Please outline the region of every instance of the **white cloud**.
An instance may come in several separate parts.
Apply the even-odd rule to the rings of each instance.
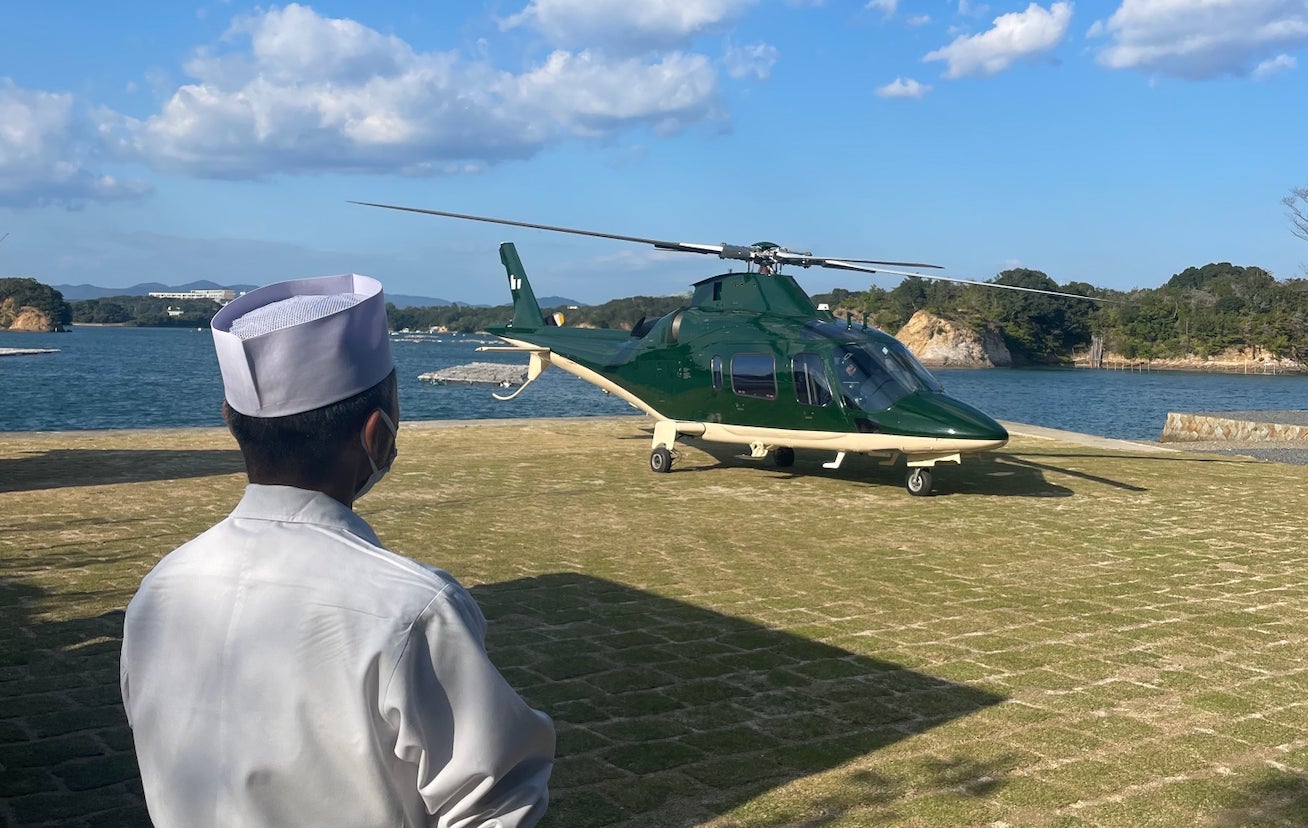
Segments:
[[[1112,42],[1099,53],[1098,60],[1104,66],[1116,69],[1133,69],[1190,79],[1204,79],[1225,74],[1241,76],[1249,73],[1250,66],[1284,50],[1308,44],[1308,0],[1125,0],[1106,22],[1098,21],[1090,28],[1089,36],[1109,36]]]
[[[518,75],[497,70],[484,60],[466,61],[456,53],[416,52],[401,38],[377,32],[353,20],[325,18],[305,6],[293,5],[237,19],[219,47],[199,51],[185,68],[195,81],[176,89],[157,114],[143,121],[120,119],[119,132],[151,164],[161,169],[205,177],[252,178],[270,174],[325,171],[432,175],[473,171],[505,159],[529,157],[547,144],[574,136],[598,136],[637,126],[650,126],[666,134],[696,122],[721,120],[716,71],[703,55],[671,53],[656,61],[618,60],[587,52],[554,51],[541,65]]]
[[[983,33],[970,36],[960,36],[948,45],[927,54],[924,61],[947,61],[946,77],[989,76],[1008,68],[1017,60],[1030,58],[1049,51],[1056,47],[1065,36],[1072,14],[1072,2],[1056,2],[1047,10],[1032,2],[1025,11],[1005,14],[995,18],[993,28]]]
[[[525,9],[501,22],[502,29],[531,26],[557,47],[576,49],[642,51],[653,49],[687,47],[698,35],[721,30],[756,0],[532,0]]]
[[[1253,71],[1253,78],[1260,80],[1265,80],[1279,74],[1293,70],[1297,67],[1297,60],[1291,56],[1283,54],[1261,62]]]
[[[766,80],[779,57],[778,49],[768,44],[760,43],[739,47],[729,44],[723,58],[723,63],[729,75],[734,78],[743,78],[751,75],[761,80]]]
[[[882,12],[886,18],[893,16],[897,10],[898,0],[868,0],[865,7],[870,10],[878,10]]]
[[[635,59],[613,62],[599,58],[586,51],[577,55],[557,50],[540,68],[513,80],[504,90],[511,109],[534,110],[552,114],[561,125],[575,134],[596,135],[633,123],[649,123],[663,132],[674,131],[689,122],[712,119],[716,103],[716,77],[708,59],[701,55],[674,53],[649,66]]]
[[[104,202],[139,198],[151,191],[149,184],[138,180],[124,180],[98,171],[105,163],[113,160],[113,146],[101,133],[102,112],[79,110],[70,94],[28,90],[17,87],[10,78],[2,78],[0,82],[0,206],[57,205],[76,208],[90,202]]]
[[[911,27],[919,27],[927,24],[931,22],[931,17],[926,14],[919,14],[908,17],[905,23]]]
[[[914,79],[897,77],[894,81],[876,89],[875,94],[880,97],[889,98],[921,98],[933,87],[921,83]]]

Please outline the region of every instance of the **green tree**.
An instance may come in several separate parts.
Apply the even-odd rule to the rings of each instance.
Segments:
[[[1067,358],[1073,349],[1089,344],[1091,303],[1029,291],[1066,291],[1043,272],[1024,268],[1005,270],[993,280],[994,284],[1008,285],[1028,289],[1022,291],[973,288],[977,290],[987,290],[990,295],[977,301],[979,310],[1002,330],[1007,345],[1018,360],[1039,363],[1059,362]]]

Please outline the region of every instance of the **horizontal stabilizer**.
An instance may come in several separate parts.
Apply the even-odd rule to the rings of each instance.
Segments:
[[[546,347],[522,346],[506,345],[508,346],[481,346],[475,349],[478,352],[497,352],[528,353],[544,355],[549,354],[550,349]]]

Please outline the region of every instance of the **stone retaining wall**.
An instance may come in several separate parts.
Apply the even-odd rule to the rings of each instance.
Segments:
[[[1225,418],[1211,415],[1169,412],[1160,438],[1160,442],[1233,441],[1247,441],[1254,442],[1265,441],[1308,440],[1308,426],[1281,423],[1259,422]]]

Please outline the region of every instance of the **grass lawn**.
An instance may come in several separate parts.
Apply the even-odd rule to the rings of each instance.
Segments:
[[[901,470],[850,457],[838,472],[820,468],[826,457],[801,451],[793,470],[736,458],[731,447],[684,447],[670,475],[648,472],[649,422],[635,418],[404,426],[395,470],[358,509],[390,548],[449,570],[473,590],[491,623],[490,656],[529,701],[553,715],[560,734],[548,826],[1089,826],[1302,825],[1308,822],[1308,469],[1212,455],[1126,453],[1021,437],[1000,452],[937,471],[935,498],[909,497]],[[245,485],[240,457],[225,431],[198,430],[0,435],[0,824],[102,826],[147,824],[129,736],[118,699],[117,662],[123,610],[140,579],[161,556],[227,514]]]

